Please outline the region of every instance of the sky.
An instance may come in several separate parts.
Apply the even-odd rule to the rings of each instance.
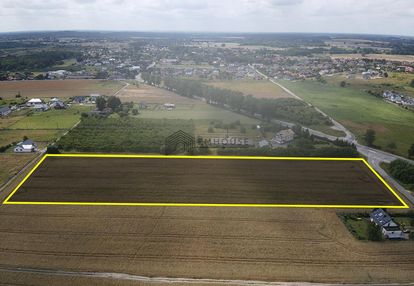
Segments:
[[[107,30],[140,31],[239,32],[311,32],[381,34],[414,36],[414,0],[58,0],[0,0],[0,32],[23,31],[66,30]]]

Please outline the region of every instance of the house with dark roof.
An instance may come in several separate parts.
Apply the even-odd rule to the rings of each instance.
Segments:
[[[370,213],[370,221],[375,224],[381,228],[381,231],[384,236],[389,239],[406,239],[405,236],[404,232],[401,227],[401,226],[396,223],[392,220],[392,218],[387,212],[382,209],[376,209]]]
[[[75,103],[84,103],[86,99],[86,96],[75,96],[72,98],[72,102]]]
[[[36,152],[37,150],[37,145],[31,140],[26,140],[22,142],[19,142],[14,149],[14,152],[17,153],[25,153]]]
[[[7,106],[2,106],[4,107],[0,107],[0,117],[4,117],[9,115],[10,114],[12,110]]]

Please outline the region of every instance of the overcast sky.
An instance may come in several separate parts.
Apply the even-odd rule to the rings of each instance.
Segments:
[[[58,0],[0,0],[0,32],[36,30],[121,30],[144,31],[206,31],[229,32],[327,32],[393,34],[414,36],[414,0]]]

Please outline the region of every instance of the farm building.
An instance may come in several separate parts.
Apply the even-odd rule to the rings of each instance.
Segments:
[[[294,138],[295,133],[290,129],[285,129],[287,130],[283,130],[277,133],[276,133],[275,137],[271,140],[273,145],[279,144],[283,144],[292,141]]]
[[[170,103],[166,103],[163,105],[165,109],[170,110],[174,109],[175,108],[175,104]]]
[[[0,107],[0,117],[4,117],[9,115],[11,113],[11,109],[7,106],[2,106],[4,107]]]
[[[33,107],[35,111],[41,111],[41,112],[49,110],[50,108],[47,104],[41,103],[39,104],[34,104]]]
[[[374,223],[381,228],[381,231],[384,236],[389,239],[405,239],[405,236],[403,231],[399,225],[393,221],[391,217],[387,212],[382,209],[375,209],[374,211],[370,213],[370,221]]]
[[[36,104],[41,104],[44,102],[41,99],[37,98],[33,98],[29,100],[26,104],[26,105],[30,107],[35,105]]]
[[[66,109],[67,107],[67,106],[64,101],[61,100],[57,98],[52,98],[49,103],[50,108],[59,109]]]
[[[17,153],[25,153],[36,152],[37,150],[37,145],[31,140],[26,140],[22,142],[19,142],[14,149],[14,152]]]

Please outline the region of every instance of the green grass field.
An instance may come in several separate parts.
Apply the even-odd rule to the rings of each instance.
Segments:
[[[69,108],[65,110],[51,110],[44,112],[34,112],[29,116],[24,116],[18,121],[8,127],[8,128],[13,129],[68,129],[70,128],[79,121],[82,112],[90,111],[91,107],[89,106],[84,106],[74,105]]]
[[[283,85],[290,89],[305,100],[316,106],[333,118],[339,121],[356,134],[359,142],[364,143],[363,135],[368,128],[376,130],[377,140],[373,143],[383,149],[387,151],[387,145],[393,142],[398,146],[395,150],[388,150],[407,157],[407,151],[412,143],[414,143],[414,112],[386,102],[357,88],[349,87],[344,88],[329,83],[323,84],[310,80],[298,82],[281,81]]]
[[[63,134],[64,130],[53,130],[49,129],[47,130],[38,129],[34,130],[0,130],[0,146],[8,145],[14,142],[18,142],[22,140],[24,136],[28,137],[36,142],[50,142],[54,140],[58,137]]]
[[[414,78],[414,74],[407,73],[403,73],[391,72],[387,78],[377,78],[369,80],[365,80],[359,77],[352,79],[347,79],[345,75],[337,75],[330,77],[326,77],[327,82],[334,85],[339,85],[341,81],[345,81],[351,88],[355,88],[359,90],[369,90],[381,92],[381,93],[385,90],[391,90],[396,91],[409,96],[414,96],[414,88],[409,85]]]
[[[216,120],[221,121],[225,124],[229,124],[236,121],[240,121],[241,125],[245,128],[246,132],[245,134],[240,132],[240,128],[229,130],[229,135],[236,136],[259,136],[258,131],[252,130],[251,126],[254,125],[259,124],[259,120],[255,119],[239,114],[220,108],[215,107],[199,101],[190,101],[194,104],[177,104],[177,107],[173,110],[166,110],[162,108],[162,105],[156,104],[149,104],[148,109],[140,110],[140,114],[136,116],[137,118],[154,119],[183,119],[185,120],[192,119],[194,123],[196,135],[223,135],[227,134],[227,130],[217,128],[213,128],[213,133],[208,132],[208,129],[212,120]]]
[[[175,109],[171,110],[166,110],[162,108],[162,105],[158,104],[150,104],[148,109],[140,110],[140,114],[136,117],[143,118],[164,119],[182,119],[205,120],[221,120],[224,122],[229,123],[234,121],[239,120],[244,123],[254,124],[258,122],[258,120],[239,114],[226,110],[209,105],[200,101],[192,101],[192,104],[177,104]]]

